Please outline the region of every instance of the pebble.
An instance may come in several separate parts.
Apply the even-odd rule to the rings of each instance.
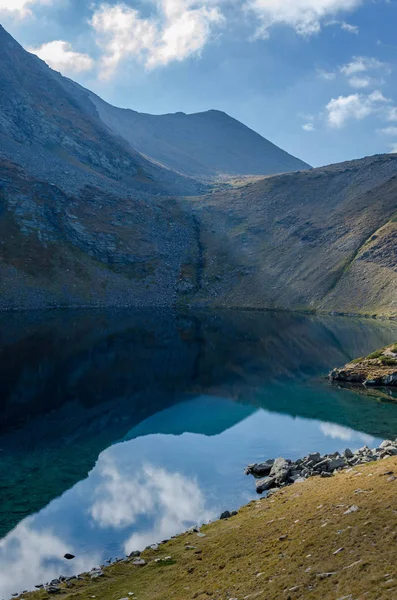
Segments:
[[[338,549],[334,552],[332,553],[335,555],[336,555],[343,551],[345,549],[342,547]]]

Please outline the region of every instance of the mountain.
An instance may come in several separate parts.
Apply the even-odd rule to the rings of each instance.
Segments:
[[[397,316],[397,155],[376,156],[327,167],[277,175],[240,185],[232,181],[212,185],[185,175],[193,158],[202,165],[201,178],[218,177],[234,159],[208,145],[208,163],[202,162],[202,141],[211,134],[207,122],[225,123],[225,134],[215,136],[222,148],[231,131],[241,131],[260,146],[269,144],[230,118],[215,111],[191,116],[171,115],[166,118],[176,122],[170,161],[179,161],[179,173],[142,154],[101,120],[107,105],[24,50],[4,30],[0,30],[0,309],[69,306],[192,306],[324,311]],[[196,137],[191,141],[192,153],[184,154],[175,141],[187,123]],[[146,122],[146,115],[112,109],[117,127],[121,127],[121,115]],[[258,168],[254,142],[252,152],[243,163],[248,172]],[[165,130],[163,117],[153,117],[150,127],[158,119],[160,130]],[[127,138],[133,130],[125,124],[124,134]],[[194,124],[202,120],[201,134]]]
[[[256,175],[268,175],[309,169],[309,165],[285,152],[252,130],[223,112],[215,110],[193,114],[180,113],[161,115],[144,114],[132,110],[116,108],[105,102],[93,93],[88,94],[104,124],[115,134],[120,136],[130,143],[133,148],[163,165],[185,175],[206,180],[221,178],[227,176]]]

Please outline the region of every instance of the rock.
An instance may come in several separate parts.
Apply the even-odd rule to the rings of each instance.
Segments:
[[[343,513],[346,515],[351,514],[358,511],[359,510],[358,506],[354,505],[353,505]]]
[[[354,457],[354,455],[351,449],[350,448],[346,448],[344,452],[343,451],[343,455],[346,459],[350,459]]]
[[[333,555],[336,555],[343,551],[345,549],[342,547],[333,552]]]
[[[137,551],[133,551],[129,554],[129,558],[139,557],[141,554],[141,552],[136,550]]]
[[[60,593],[61,591],[60,587],[53,585],[48,585],[50,586],[46,586],[45,589],[47,592],[47,593],[51,594]]]
[[[379,448],[382,449],[389,447],[395,445],[393,444],[395,443],[390,440],[385,440],[380,444]]]
[[[137,558],[133,560],[132,563],[134,566],[138,566],[141,567],[146,565],[146,561],[143,559]]]
[[[263,477],[269,475],[275,461],[272,459],[266,461],[263,463],[255,463],[248,466],[245,471],[246,475],[251,474],[258,477]]]
[[[197,537],[204,538],[202,537],[206,537],[206,534],[199,532],[198,534],[197,532]]]
[[[155,559],[154,563],[166,562],[172,560],[172,556],[165,556],[167,557],[159,558]]]
[[[330,459],[329,458],[325,458],[314,466],[314,470],[318,473],[322,471],[328,471],[328,464],[330,461]]]
[[[231,513],[228,511],[226,511],[222,513],[220,517],[221,520],[230,518],[231,517]]]
[[[76,556],[69,553],[66,553],[64,556],[65,559],[69,560],[73,560],[75,557]]]
[[[275,477],[266,477],[262,479],[261,479],[256,482],[256,490],[258,494],[262,494],[263,492],[267,491],[273,487],[274,487],[276,481]]]
[[[96,579],[101,577],[105,575],[104,574],[102,570],[96,570],[90,574],[91,579]]]
[[[342,468],[347,465],[343,458],[339,457],[340,458],[331,458],[327,466],[328,470],[328,471],[332,472],[337,469]]]
[[[280,457],[275,460],[270,473],[270,478],[274,478],[276,485],[280,485],[286,481],[291,470],[291,463],[283,458]]]
[[[159,545],[157,544],[153,544],[149,546],[148,549],[155,550],[155,551],[159,549]]]
[[[330,577],[337,574],[335,573],[337,572],[325,572],[323,573],[317,574],[317,577],[321,579],[325,579]]]
[[[321,477],[324,478],[328,478],[333,477],[333,474],[332,473],[323,471],[322,473],[321,471]]]

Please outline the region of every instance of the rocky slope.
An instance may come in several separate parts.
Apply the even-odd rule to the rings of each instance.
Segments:
[[[87,184],[100,186],[102,190],[129,192],[161,193],[168,191],[190,193],[203,189],[195,181],[181,176],[145,158],[117,135],[113,134],[100,120],[93,106],[82,92],[73,87],[59,74],[52,70],[36,56],[25,51],[0,25],[0,158],[6,158],[19,164],[32,176],[40,178],[61,187],[67,193],[74,192]]]
[[[196,261],[195,226],[193,217],[184,212],[175,200],[144,200],[112,194],[96,187],[86,186],[77,195],[67,195],[55,186],[28,176],[13,163],[3,160],[0,164],[0,231],[1,245],[0,268],[0,308],[35,308],[49,306],[105,306],[174,305],[179,291],[194,285],[191,278],[185,280],[184,263]]]
[[[241,123],[223,112],[215,110],[193,114],[180,113],[161,115],[144,114],[131,110],[117,108],[108,104],[91,92],[89,96],[101,119],[113,132],[128,141],[132,147],[171,169],[186,175],[207,180],[240,175],[267,175],[309,169],[309,165],[287,153]]]
[[[331,372],[330,377],[331,381],[358,384],[363,384],[367,386],[397,386],[397,342],[378,351],[372,353],[366,357],[356,359],[350,362],[341,369],[335,369]]]
[[[275,176],[233,190],[219,191],[193,203],[201,227],[200,239],[203,250],[200,290],[194,300],[204,305],[221,306],[316,310],[397,316],[397,155],[382,155],[294,174]]]

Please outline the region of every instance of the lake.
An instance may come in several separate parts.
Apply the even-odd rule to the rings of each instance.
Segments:
[[[331,385],[325,377],[332,368],[397,340],[397,322],[337,317],[319,317],[286,313],[229,311],[186,313],[169,311],[62,311],[4,314],[0,319],[0,491],[0,599],[60,576],[82,572],[199,524],[218,518],[222,511],[235,509],[256,497],[254,479],[243,474],[246,464],[279,456],[295,459],[311,451],[327,452],[378,444],[381,439],[397,436],[397,406],[385,396],[373,397]],[[77,558],[67,562],[62,556],[71,552]]]

